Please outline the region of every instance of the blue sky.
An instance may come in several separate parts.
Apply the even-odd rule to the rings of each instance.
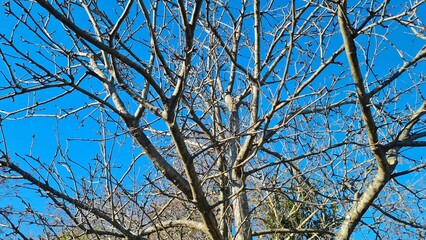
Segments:
[[[94,158],[102,158],[106,161],[111,161],[117,167],[115,171],[117,175],[124,174],[125,167],[121,167],[124,162],[128,165],[140,152],[129,137],[123,136],[105,142],[101,141],[103,130],[109,131],[106,135],[122,134],[123,130],[110,120],[104,128],[98,124],[110,112],[101,110],[96,107],[90,107],[76,114],[71,115],[59,121],[52,115],[63,113],[62,109],[70,111],[94,102],[86,96],[77,92],[73,92],[69,95],[44,106],[38,107],[37,117],[26,118],[31,115],[31,111],[25,111],[15,115],[1,122],[4,134],[2,138],[3,145],[0,149],[4,151],[6,145],[9,152],[16,160],[20,159],[14,153],[24,156],[31,153],[34,157],[39,157],[41,161],[48,163],[61,158],[58,150],[59,146],[63,154],[79,164],[86,165],[93,163]],[[412,33],[409,28],[399,28],[395,30],[392,25],[388,28],[380,28],[376,31],[389,31],[389,37],[396,46],[404,51],[407,57],[412,56],[426,43],[422,40],[411,40]],[[375,75],[382,76],[387,74],[392,66],[401,66],[403,62],[393,60],[396,50],[382,38],[377,38],[377,42],[383,42],[384,50],[376,59],[374,63],[374,70],[368,74],[369,78],[374,79]],[[0,111],[12,111],[28,104],[48,98],[64,91],[64,89],[52,89],[31,96],[23,95],[12,99],[0,100]],[[409,107],[414,108],[422,102],[413,90],[411,94],[406,94],[397,105],[393,105],[395,112],[402,111]],[[155,172],[152,166],[146,158],[142,157],[138,162],[139,165],[132,174],[142,174],[151,171]],[[409,157],[420,160],[426,153],[425,148],[417,148],[403,152]],[[37,199],[32,203],[39,208],[46,208],[45,202],[39,199],[35,193],[29,191],[25,193],[26,197]],[[404,74],[394,83],[401,86],[401,90],[410,87],[409,75]],[[98,92],[101,87],[98,82],[87,79],[83,84],[94,93]],[[340,36],[336,35],[326,54],[328,54],[341,45]],[[0,22],[4,23],[4,29],[10,29],[14,23],[3,14],[0,14]],[[348,96],[349,87],[343,87],[346,83],[342,82],[343,92],[336,93],[335,99],[343,99]],[[34,39],[33,34],[23,31],[17,31],[16,35],[25,39]],[[327,70],[320,79],[325,80],[314,83],[320,86],[328,81],[327,76],[335,73]],[[65,45],[69,45],[66,39],[60,36],[63,32],[58,23],[58,30],[54,35],[59,35],[58,40]],[[412,162],[403,160],[396,171],[406,170]],[[35,50],[39,48],[25,43],[18,43],[24,49]],[[66,168],[62,166],[54,166],[62,173],[64,178],[69,174]],[[361,36],[357,40],[360,46],[366,47],[366,39]],[[89,26],[87,20],[82,11],[80,22],[85,26]],[[88,173],[76,167],[76,172],[82,176],[88,177]],[[342,62],[346,62],[345,54],[341,54],[337,60]],[[7,200],[0,201],[0,206],[7,204],[16,204]],[[423,86],[417,90],[425,96],[426,90]],[[424,62],[418,64],[419,73],[425,66]],[[367,72],[372,70],[363,64],[362,71]],[[1,72],[7,72],[4,65],[0,65]],[[4,85],[5,79],[0,75],[0,84]],[[102,147],[104,143],[107,151],[103,154]],[[53,65],[46,63],[46,67],[54,69]],[[362,231],[353,237],[362,236]],[[424,10],[426,13],[426,5],[418,11]],[[0,112],[0,116],[4,117],[4,112]],[[23,165],[27,165],[23,161],[19,161]],[[373,35],[381,32],[372,32]],[[426,18],[421,20],[426,23]],[[54,27],[55,21],[51,20]],[[7,49],[1,49],[7,53]],[[358,54],[364,54],[361,50]],[[81,73],[75,77],[81,77]],[[0,89],[0,94],[4,93]],[[269,105],[265,101],[265,106]],[[353,111],[348,108],[348,112]],[[368,221],[368,217],[364,219]]]

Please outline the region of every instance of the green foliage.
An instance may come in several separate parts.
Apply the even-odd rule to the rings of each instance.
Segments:
[[[313,193],[302,196],[294,196],[291,198],[281,193],[274,192],[269,196],[265,217],[262,221],[265,228],[281,230],[287,229],[289,231],[285,233],[276,233],[273,237],[274,240],[291,239],[297,240],[308,239],[314,236],[321,239],[326,239],[330,238],[330,234],[326,234],[298,231],[302,229],[319,229],[333,231],[333,226],[337,225],[339,221],[335,221],[338,219],[337,213],[338,209],[337,204],[324,204],[318,201],[320,200]]]

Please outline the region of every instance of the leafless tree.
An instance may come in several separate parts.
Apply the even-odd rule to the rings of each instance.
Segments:
[[[425,70],[426,48],[426,0],[398,1],[314,1],[244,1],[195,0],[189,1],[125,0],[109,1],[87,0],[9,0],[3,2],[2,28],[0,34],[0,80],[1,186],[6,189],[0,201],[0,234],[3,239],[15,236],[21,239],[254,239],[349,239],[351,235],[368,239],[426,238],[426,225],[424,217],[425,190],[426,102]]]

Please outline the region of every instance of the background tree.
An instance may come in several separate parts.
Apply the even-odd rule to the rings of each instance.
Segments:
[[[353,233],[358,238],[412,237],[421,239],[426,236],[424,217],[424,158],[426,142],[425,59],[426,55],[424,15],[426,5],[424,0],[400,3],[386,0],[355,3],[343,1],[218,1],[214,0],[170,1],[143,0],[111,1],[82,0],[48,1],[42,0],[26,1],[3,1],[4,12],[0,37],[1,160],[1,182],[11,190],[0,202],[1,233],[5,237],[61,239],[252,239],[257,237],[287,239],[349,239]]]

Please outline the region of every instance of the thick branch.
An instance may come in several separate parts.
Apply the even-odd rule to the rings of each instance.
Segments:
[[[209,233],[208,228],[203,223],[190,220],[169,220],[171,221],[166,221],[159,224],[157,224],[146,229],[140,234],[144,236],[152,234],[162,230],[166,230],[170,228],[181,227],[186,227],[198,230],[208,235]]]
[[[364,81],[360,70],[355,43],[354,41],[353,30],[348,20],[346,13],[346,0],[338,2],[338,19],[347,57],[350,67],[353,80],[354,81],[363,121],[364,121],[370,147],[378,165],[378,170],[376,175],[360,198],[358,202],[355,202],[351,209],[346,215],[345,219],[337,235],[337,239],[348,239],[361,219],[364,214],[376,198],[390,178],[391,171],[393,170],[386,160],[385,152],[383,151],[381,146],[378,142],[377,127],[375,124],[370,107],[370,99],[365,90]]]
[[[133,137],[138,143],[145,151],[148,156],[154,164],[169,181],[170,181],[190,199],[193,199],[192,191],[187,180],[184,179],[181,174],[178,173],[164,158],[158,151],[145,134],[142,130],[133,119],[127,119],[126,123]]]

